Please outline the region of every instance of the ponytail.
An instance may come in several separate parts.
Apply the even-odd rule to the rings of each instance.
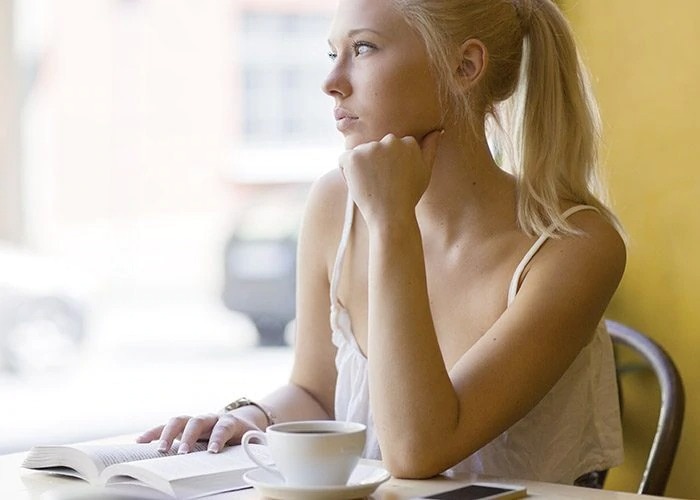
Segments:
[[[423,38],[441,84],[444,103],[464,126],[466,133],[473,133],[484,126],[497,163],[516,177],[518,182],[517,216],[520,227],[530,235],[542,234],[553,224],[556,234],[579,234],[562,216],[561,200],[593,206],[621,232],[619,221],[605,204],[606,197],[599,173],[599,149],[601,128],[597,105],[592,95],[589,79],[577,51],[569,24],[552,0],[393,0],[396,7]],[[470,38],[480,39],[489,50],[489,60],[483,80],[471,95],[465,95],[455,83],[449,63],[451,51]]]
[[[588,75],[577,51],[569,24],[556,6],[549,0],[515,0],[516,10],[523,32],[523,52],[518,85],[512,96],[495,107],[495,119],[500,126],[493,130],[506,134],[512,143],[503,149],[505,166],[518,178],[518,220],[521,227],[530,234],[541,234],[552,224],[558,234],[574,234],[579,233],[561,215],[560,200],[593,206],[621,232],[621,227],[618,220],[605,203],[607,197],[600,178],[599,157],[601,126],[597,104],[593,96]]]

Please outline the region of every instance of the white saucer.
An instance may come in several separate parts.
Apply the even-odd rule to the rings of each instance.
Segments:
[[[359,464],[352,473],[347,485],[343,486],[297,487],[285,485],[283,479],[277,474],[258,468],[246,472],[243,477],[246,482],[251,485],[263,496],[275,499],[286,500],[346,500],[366,497],[376,490],[379,485],[391,477],[389,473],[381,467]]]

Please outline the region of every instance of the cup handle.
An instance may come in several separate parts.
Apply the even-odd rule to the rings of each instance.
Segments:
[[[257,456],[254,451],[250,446],[251,439],[257,439],[267,448],[267,437],[265,433],[257,430],[249,430],[242,436],[241,444],[245,452],[254,463],[260,467],[276,474],[280,474],[278,469],[268,464],[262,462]]]

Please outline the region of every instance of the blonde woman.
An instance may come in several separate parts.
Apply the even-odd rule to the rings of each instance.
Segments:
[[[238,402],[231,411],[193,417],[178,417],[143,434],[141,441],[160,439],[164,448],[181,436],[180,452],[187,452],[196,440],[208,438],[210,451],[238,441],[246,429],[266,427],[271,421],[336,418],[368,424],[367,457],[381,458],[394,477],[425,478],[449,470],[570,483],[584,473],[617,465],[623,455],[611,343],[601,319],[625,268],[625,248],[614,217],[602,200],[597,172],[597,111],[567,23],[551,0],[340,0],[329,38],[332,66],[323,90],[334,99],[336,124],[347,144],[337,169],[318,181],[310,196],[300,236],[295,361],[289,384],[256,403]]]

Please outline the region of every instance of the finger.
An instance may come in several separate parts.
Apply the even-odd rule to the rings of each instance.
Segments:
[[[424,162],[431,168],[434,164],[441,138],[444,133],[444,129],[442,130],[434,130],[426,135],[422,140],[420,144],[421,149]]]
[[[178,454],[184,454],[189,452],[193,447],[196,441],[202,438],[208,437],[211,431],[220,416],[212,413],[198,416],[189,419],[184,428],[178,450]]]
[[[414,136],[406,136],[400,139],[400,141],[406,145],[410,147],[416,147],[420,148],[419,144]]]
[[[247,429],[241,420],[227,413],[220,418],[212,430],[208,446],[208,451],[217,453],[228,443],[233,441],[240,442],[243,432]]]
[[[159,451],[168,451],[172,446],[174,439],[180,436],[187,423],[191,417],[189,416],[178,416],[170,419],[168,423],[165,425],[160,437],[160,441],[158,447]]]
[[[136,443],[149,443],[160,437],[165,426],[164,425],[160,425],[147,430],[136,438]]]
[[[396,135],[392,133],[387,133],[379,142],[383,144],[389,144],[397,139]]]

